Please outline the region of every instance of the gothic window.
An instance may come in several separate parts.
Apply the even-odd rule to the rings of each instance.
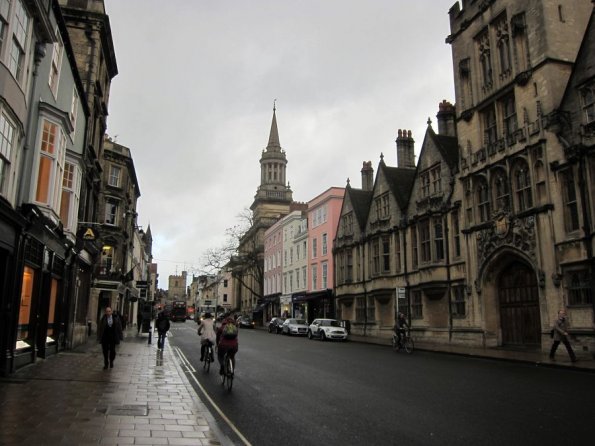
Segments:
[[[428,197],[430,193],[430,175],[429,171],[425,171],[425,172],[420,173],[421,191],[421,196],[424,197]]]
[[[492,104],[485,109],[481,112],[483,128],[484,132],[484,145],[489,146],[495,144],[497,140],[497,125],[495,109]]]
[[[420,290],[412,291],[411,312],[411,319],[423,319],[423,308],[422,293]]]
[[[505,171],[501,169],[497,169],[493,174],[492,179],[492,189],[494,194],[494,198],[493,202],[495,211],[509,211],[509,202],[510,198],[509,194],[508,179]]]
[[[529,68],[529,56],[525,17],[524,13],[519,13],[511,18],[511,33],[513,41],[513,45],[517,72],[520,73],[527,71]]]
[[[434,248],[435,261],[440,261],[444,260],[445,256],[444,249],[444,231],[442,222],[442,218],[437,218],[434,222]]]
[[[432,194],[439,194],[441,191],[441,167],[439,163],[438,165],[431,169],[430,173],[431,177],[432,185]]]
[[[573,173],[571,169],[561,172],[564,212],[565,227],[567,232],[575,231],[579,229],[579,220],[576,190]]]
[[[389,197],[388,192],[380,196],[375,199],[376,215],[378,220],[382,220],[389,217]]]
[[[504,120],[504,129],[507,140],[511,143],[514,141],[513,136],[516,131],[518,127],[514,94],[510,94],[503,99],[502,104],[502,108]]]
[[[460,230],[459,215],[458,209],[452,212],[452,229],[454,245],[454,257],[457,258],[461,256]]]
[[[479,177],[477,183],[476,191],[477,197],[477,202],[479,222],[485,222],[489,220],[490,216],[490,211],[489,190],[487,182],[484,177]]]
[[[390,248],[390,236],[386,235],[382,237],[382,272],[386,273],[390,273],[390,259],[391,255]]]
[[[587,268],[580,269],[569,271],[565,274],[567,280],[565,280],[568,293],[568,304],[572,306],[591,305],[593,300],[593,291],[591,286],[589,272]]]
[[[356,298],[356,321],[360,322],[364,322],[366,318],[365,309],[366,308],[365,301],[366,297],[360,297]]]
[[[535,163],[534,167],[534,171],[536,188],[536,200],[538,204],[543,204],[546,200],[546,186],[544,168],[543,162],[540,160]]]
[[[451,315],[459,317],[465,316],[466,312],[465,291],[466,287],[463,285],[457,285],[452,287],[452,298]]]
[[[595,83],[591,83],[591,84],[584,87],[580,90],[582,111],[583,111],[583,120],[584,124],[589,124],[595,122]]]
[[[414,225],[411,226],[412,254],[412,266],[413,268],[417,268],[419,259],[418,258],[418,246],[417,227]]]
[[[493,83],[493,79],[491,55],[490,48],[489,35],[487,30],[478,37],[477,41],[480,65],[481,67],[482,83],[482,87],[485,93],[486,92],[492,89]]]
[[[419,226],[419,230],[421,253],[421,263],[427,263],[431,261],[431,243],[430,228],[430,224],[429,220],[425,220],[420,222]]]
[[[368,297],[367,302],[367,309],[366,313],[368,322],[376,320],[375,319],[375,298],[373,297]]]
[[[353,282],[353,254],[351,250],[352,249],[349,249],[346,256],[346,264],[345,281],[349,283]]]
[[[461,87],[461,94],[462,110],[466,110],[472,107],[473,103],[472,98],[472,84],[471,80],[470,59],[466,58],[459,62],[459,79]]]
[[[525,161],[519,161],[513,172],[514,183],[516,204],[515,211],[521,212],[532,207],[533,205],[530,173],[527,165]]]
[[[342,223],[343,235],[352,235],[353,233],[353,213],[351,212],[342,216]]]
[[[395,232],[395,256],[396,268],[396,272],[400,272],[402,268],[401,251],[401,245],[400,234],[397,230],[397,232]]]
[[[371,263],[372,261],[371,270],[373,275],[379,274],[380,270],[380,237],[375,237],[371,242]]]

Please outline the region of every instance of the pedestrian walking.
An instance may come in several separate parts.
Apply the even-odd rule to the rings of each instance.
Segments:
[[[98,327],[97,338],[102,346],[104,361],[104,370],[108,368],[108,359],[110,368],[113,368],[115,356],[116,356],[116,345],[118,345],[123,338],[123,333],[120,318],[113,314],[111,307],[106,307],[105,312],[101,319]]]
[[[156,326],[158,333],[158,349],[163,349],[168,330],[170,329],[170,322],[164,311],[162,311],[158,314],[156,322]]]
[[[573,363],[577,361],[577,359],[568,339],[568,334],[569,324],[566,315],[566,311],[562,309],[563,310],[559,310],[557,319],[554,323],[553,332],[553,338],[554,340],[550,352],[549,357],[551,360],[555,360],[555,353],[561,341],[564,344]]]
[[[137,335],[141,334],[140,333],[143,319],[142,314],[140,307],[138,308],[137,309]]]

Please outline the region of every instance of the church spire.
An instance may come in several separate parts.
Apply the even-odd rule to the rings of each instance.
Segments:
[[[270,149],[276,151],[281,149],[278,132],[276,117],[276,98],[274,102],[272,122],[270,132],[268,144],[266,149],[268,150]]]

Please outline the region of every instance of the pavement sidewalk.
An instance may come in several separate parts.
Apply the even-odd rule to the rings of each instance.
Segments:
[[[168,342],[163,351],[156,349],[156,336],[149,346],[147,335],[137,336],[135,331],[128,330],[124,341],[120,345],[113,369],[103,370],[103,358],[100,345],[92,341],[72,351],[64,351],[19,370],[8,378],[0,379],[0,445],[93,445],[139,444],[148,445],[229,445],[234,444],[218,428],[212,415],[196,394],[178,363]]]
[[[452,354],[489,359],[528,363],[538,366],[563,368],[595,372],[595,359],[592,352],[583,352],[575,350],[579,362],[572,363],[564,346],[560,345],[557,351],[555,360],[550,360],[547,353],[533,350],[498,347],[485,347],[487,348],[437,344],[429,342],[419,341],[414,339],[416,349],[439,353]],[[365,342],[383,345],[390,345],[390,339],[350,335],[349,339],[356,342]]]

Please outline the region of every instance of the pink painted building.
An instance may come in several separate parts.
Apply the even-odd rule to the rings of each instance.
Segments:
[[[298,317],[302,317],[311,322],[314,318],[327,317],[334,317],[335,313],[333,293],[334,281],[334,267],[332,251],[332,244],[337,230],[345,189],[341,187],[331,187],[308,202],[307,216],[308,220],[308,229],[307,290],[304,296],[294,299],[294,314]]]

